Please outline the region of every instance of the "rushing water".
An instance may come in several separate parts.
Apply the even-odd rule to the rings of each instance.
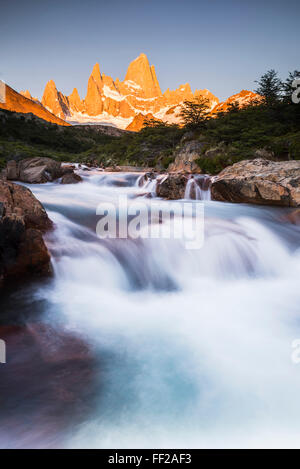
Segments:
[[[212,202],[202,185],[196,199],[205,199],[205,244],[200,250],[187,250],[181,240],[153,239],[99,240],[96,236],[96,206],[103,201],[115,203],[119,194],[125,194],[132,198],[155,192],[155,180],[141,180],[141,175],[81,171],[85,182],[74,185],[49,184],[29,186],[45,207],[57,228],[45,238],[52,255],[53,278],[7,295],[2,305],[4,317],[22,315],[23,322],[30,323],[30,334],[42,339],[46,363],[53,363],[53,339],[49,340],[49,331],[77,336],[76,348],[69,338],[58,361],[68,360],[54,375],[60,384],[51,391],[53,367],[44,369],[36,359],[35,347],[22,363],[35,379],[31,381],[27,393],[23,377],[6,386],[7,402],[1,402],[1,408],[10,408],[6,418],[10,425],[0,430],[0,446],[5,447],[86,447],[108,448],[123,447],[254,447],[299,446],[300,420],[300,366],[291,361],[292,341],[300,337],[299,307],[300,301],[300,271],[299,228],[284,221],[285,210]],[[189,181],[188,192],[197,181]],[[6,374],[10,380],[8,363]]]
[[[210,187],[210,177],[207,175],[191,175],[188,180],[185,191],[185,199],[204,200],[211,200]]]

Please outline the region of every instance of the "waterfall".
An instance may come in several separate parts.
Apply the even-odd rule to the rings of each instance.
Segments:
[[[210,187],[211,179],[209,175],[191,175],[188,180],[185,191],[185,199],[202,200],[211,200],[211,196]]]
[[[16,306],[22,312],[32,312],[34,324],[38,313],[38,322],[49,324],[54,331],[66,330],[77,334],[89,347],[92,357],[74,349],[64,367],[64,353],[59,358],[59,373],[67,387],[57,388],[57,370],[52,348],[39,349],[54,374],[54,380],[36,379],[49,368],[39,371],[26,350],[18,352],[25,369],[35,377],[31,380],[23,373],[16,373],[18,386],[7,390],[6,397],[12,394],[9,422],[0,420],[0,446],[23,447],[117,448],[147,447],[164,448],[213,447],[286,446],[299,445],[300,404],[299,399],[300,377],[299,368],[290,359],[293,340],[300,338],[299,306],[300,246],[300,228],[281,221],[286,209],[214,202],[205,205],[204,247],[188,251],[181,239],[99,239],[95,232],[97,204],[105,200],[115,206],[120,193],[133,199],[154,189],[156,182],[169,176],[150,177],[136,173],[100,173],[96,171],[82,171],[85,180],[80,184],[63,185],[51,183],[28,185],[45,207],[56,228],[45,236],[52,257],[53,278],[31,286],[24,296],[13,288],[11,306],[14,319]],[[187,182],[186,198],[209,201],[210,177],[205,175],[193,175]],[[64,411],[71,428],[60,421],[51,427],[44,415],[50,415],[52,424]],[[157,203],[162,210],[174,202],[144,198],[144,204]],[[77,413],[80,423],[73,421],[73,412],[83,402],[88,405],[87,411]],[[84,394],[77,397],[72,384],[83,381]],[[83,379],[88,362],[94,388]],[[66,412],[65,405],[55,409],[57,395],[69,405]],[[35,421],[29,408],[32,395],[35,399]],[[39,398],[50,393],[49,401]],[[185,205],[185,199],[175,203]],[[12,373],[7,365],[6,374]],[[87,361],[79,362],[83,355]]]
[[[157,181],[159,177],[158,175],[158,178],[155,174],[149,173],[145,173],[138,177],[138,178],[135,185],[136,187],[143,188],[146,192],[152,196],[155,196],[156,192]]]

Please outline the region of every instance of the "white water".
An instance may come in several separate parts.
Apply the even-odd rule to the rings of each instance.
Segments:
[[[176,447],[180,448],[247,447],[299,447],[300,415],[300,366],[291,362],[291,342],[300,336],[299,309],[300,299],[299,276],[300,272],[299,229],[279,221],[283,211],[205,201],[205,245],[200,251],[187,251],[179,240],[100,240],[95,237],[96,207],[100,201],[115,201],[121,192],[133,197],[146,191],[137,185],[138,175],[81,172],[85,179],[84,183],[73,185],[50,184],[31,186],[35,194],[46,206],[50,217],[56,224],[56,230],[46,239],[52,252],[55,275],[53,284],[38,290],[34,296],[47,299],[51,306],[44,313],[55,326],[62,320],[72,329],[83,334],[102,361],[99,377],[99,395],[92,413],[65,438],[64,446],[105,448],[126,447]]]
[[[188,180],[185,191],[185,199],[204,200],[211,200],[210,183],[210,177],[207,175],[191,175]]]

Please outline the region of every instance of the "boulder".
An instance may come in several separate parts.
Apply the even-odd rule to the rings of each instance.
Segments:
[[[28,158],[20,161],[18,165],[18,171],[19,177],[17,178],[21,181],[29,183],[42,183],[52,181],[58,178],[62,175],[61,163],[49,158],[44,157],[40,158]]]
[[[30,183],[43,183],[47,182],[52,181],[62,176],[62,175],[69,170],[61,168],[61,163],[50,158],[44,157],[37,157],[35,158],[28,158],[21,160],[17,163],[17,162],[13,160],[8,162],[6,170],[6,178],[9,180],[19,180],[23,182]]]
[[[201,169],[195,161],[200,157],[202,151],[205,144],[196,140],[192,140],[185,143],[181,149],[177,153],[175,157],[175,161],[168,166],[168,172],[178,172],[187,173],[185,172],[194,173],[201,173]]]
[[[51,228],[52,224],[40,202],[34,196],[29,189],[13,183],[0,180],[0,287],[6,279],[24,276],[39,275],[50,272],[50,256],[41,234]]]
[[[61,184],[72,184],[82,182],[82,180],[81,176],[73,172],[69,172],[65,174],[64,174],[61,179]]]
[[[158,179],[156,191],[158,197],[161,197],[170,200],[175,200],[184,198],[186,183],[187,185],[187,177],[182,174],[168,174],[167,176],[162,178],[161,181]]]
[[[226,168],[213,179],[211,190],[213,200],[271,205],[296,207],[300,206],[300,161],[289,161],[277,162],[265,160],[265,159],[244,160]]]
[[[66,165],[66,164],[61,166],[61,173],[62,175],[70,173],[73,173],[74,169],[76,169],[74,165]]]

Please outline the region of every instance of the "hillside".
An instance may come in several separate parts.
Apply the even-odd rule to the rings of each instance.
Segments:
[[[0,102],[0,109],[22,113],[31,113],[49,122],[57,124],[63,126],[69,126],[69,124],[49,111],[41,104],[30,98],[24,96],[13,89],[9,86],[5,84],[5,102]]]

